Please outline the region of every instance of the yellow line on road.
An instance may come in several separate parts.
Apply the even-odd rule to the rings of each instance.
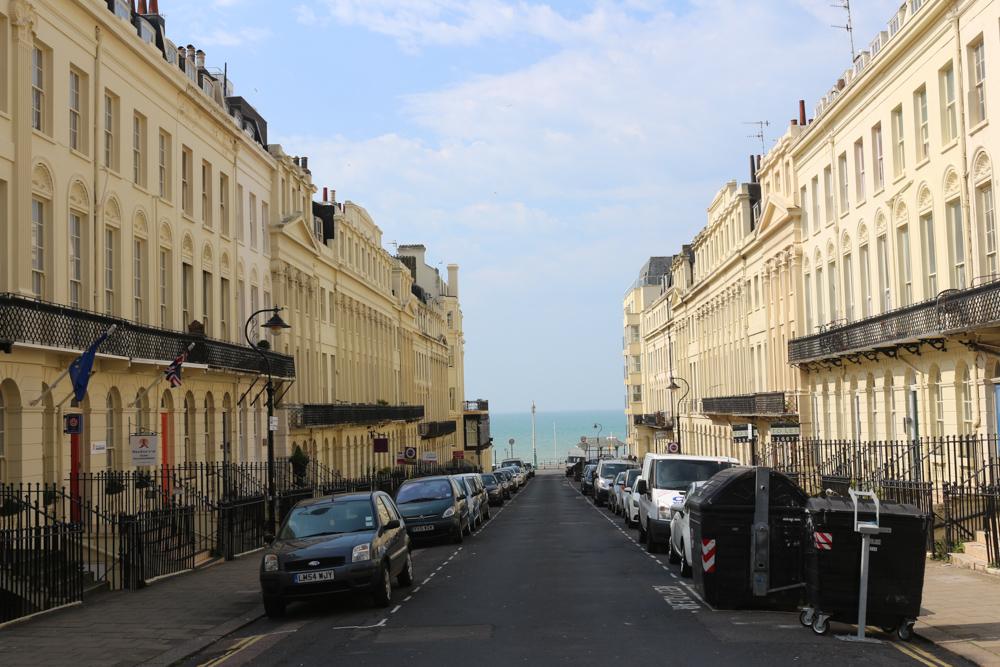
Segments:
[[[210,661],[199,666],[200,667],[214,667],[218,665],[232,657],[261,639],[266,635],[252,636],[241,639],[220,656]]]
[[[932,655],[921,649],[914,646],[897,642],[888,642],[888,643],[907,655],[929,667],[951,667],[949,664]]]

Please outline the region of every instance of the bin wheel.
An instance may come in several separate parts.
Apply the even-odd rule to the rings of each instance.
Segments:
[[[914,621],[907,620],[900,625],[896,631],[896,633],[899,639],[905,642],[909,642],[912,638],[914,633],[913,632]]]
[[[810,607],[806,607],[800,612],[799,619],[800,624],[806,627],[810,627],[814,619],[814,610]]]
[[[826,635],[830,630],[828,617],[817,613],[812,623],[812,628],[815,634],[820,635]]]

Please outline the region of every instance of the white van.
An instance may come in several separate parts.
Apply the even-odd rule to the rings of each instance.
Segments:
[[[669,550],[671,505],[682,502],[685,489],[693,482],[707,480],[720,471],[740,464],[739,460],[731,457],[714,457],[671,454],[647,454],[643,461],[642,472],[636,483],[636,489],[639,499],[639,532],[640,542],[646,541],[649,553],[657,553],[661,547]]]

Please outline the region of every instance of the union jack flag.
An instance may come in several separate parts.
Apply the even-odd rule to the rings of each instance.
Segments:
[[[166,379],[172,387],[179,387],[182,383],[180,375],[181,367],[188,354],[188,350],[184,350],[180,356],[166,369]]]

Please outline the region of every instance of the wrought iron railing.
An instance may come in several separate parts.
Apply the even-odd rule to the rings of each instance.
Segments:
[[[443,421],[425,422],[418,425],[418,431],[422,439],[426,439],[444,436],[456,432],[457,428],[457,423],[453,420],[451,421]]]
[[[765,416],[776,415],[795,414],[795,396],[782,392],[756,393],[755,394],[705,398],[701,399],[702,412],[709,414],[723,414],[752,416],[757,415]]]
[[[789,363],[798,363],[870,350],[876,347],[913,341],[985,327],[1000,322],[1000,280],[991,280],[964,290],[948,290],[933,299],[844,325],[829,327],[818,333],[793,339],[788,344]]]
[[[290,428],[303,428],[327,426],[342,424],[369,424],[396,421],[414,422],[424,418],[424,406],[401,405],[397,406],[362,404],[290,404],[287,408]]]
[[[187,362],[244,372],[267,373],[267,364],[258,352],[248,347],[195,334],[154,327],[89,311],[3,292],[0,296],[0,339],[77,351],[85,350],[114,324],[118,329],[98,348],[101,353],[128,358],[171,362],[193,342],[194,346],[188,356]],[[261,351],[270,364],[270,371],[275,378],[295,378],[294,358],[290,356],[269,351]]]
[[[674,421],[673,415],[661,411],[649,414],[641,414],[633,416],[633,425],[659,429],[673,429]]]
[[[464,411],[489,411],[488,400],[482,399],[476,399],[478,400],[464,401]]]

